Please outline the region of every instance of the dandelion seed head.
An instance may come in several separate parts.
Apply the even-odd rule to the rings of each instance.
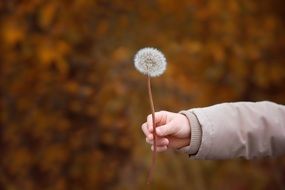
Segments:
[[[137,70],[146,75],[148,75],[152,77],[155,77],[160,75],[163,74],[166,69],[166,66],[167,64],[165,56],[157,49],[149,47],[141,49],[136,53],[134,60],[134,64]]]

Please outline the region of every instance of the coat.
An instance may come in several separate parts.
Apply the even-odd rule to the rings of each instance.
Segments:
[[[181,148],[180,150],[189,154],[192,159],[229,159],[242,157],[247,159],[251,159],[263,157],[274,157],[280,155],[285,155],[285,106],[267,101],[252,103],[254,102],[248,102],[224,103],[208,107],[202,108],[196,108],[180,112],[188,118],[191,128],[191,138],[189,146]]]

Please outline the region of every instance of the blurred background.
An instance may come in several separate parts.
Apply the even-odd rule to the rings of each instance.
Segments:
[[[24,189],[85,189],[146,189],[146,176],[151,163],[151,152],[140,127],[150,112],[146,86],[146,77],[137,72],[133,65],[134,54],[141,48],[149,46],[158,48],[166,55],[168,66],[166,73],[152,81],[156,110],[166,110],[177,112],[181,110],[212,105],[218,103],[232,101],[252,101],[269,100],[285,105],[285,2],[281,0],[154,0],[139,1],[105,0],[0,0],[0,6],[1,107],[0,150],[0,189],[9,190]],[[192,161],[187,156],[173,151],[159,154],[154,173],[153,189],[220,189],[246,190],[251,189],[285,189],[285,158],[256,160],[248,161],[241,159],[226,161]]]

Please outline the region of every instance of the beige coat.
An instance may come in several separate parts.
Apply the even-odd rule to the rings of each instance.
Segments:
[[[249,102],[225,103],[203,108],[197,108],[180,112],[188,117],[191,127],[191,141],[189,146],[180,150],[192,155],[191,158],[196,159],[226,159],[242,157],[249,159],[264,157],[272,157],[280,155],[285,155],[285,106],[276,104],[276,103],[265,101],[255,103]]]

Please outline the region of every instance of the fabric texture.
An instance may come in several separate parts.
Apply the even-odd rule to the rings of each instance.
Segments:
[[[194,113],[199,122],[201,131],[200,136],[201,140],[196,154],[191,156],[192,159],[228,159],[242,157],[247,159],[251,159],[265,157],[272,157],[285,154],[285,106],[267,101],[261,102],[247,102],[225,103],[203,108],[197,108],[186,111],[182,111],[187,117],[192,125],[195,121],[188,115]],[[196,131],[195,135],[191,134],[190,146],[181,148],[189,154],[193,154],[195,147],[191,148],[192,138],[199,138]]]

